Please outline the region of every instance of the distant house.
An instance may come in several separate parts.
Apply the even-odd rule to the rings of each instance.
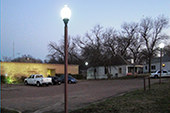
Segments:
[[[170,55],[164,55],[162,58],[162,65],[163,63],[162,69],[169,71],[170,71]],[[160,57],[156,57],[158,58],[153,58],[151,62],[151,72],[153,72],[157,70],[160,70]],[[149,66],[150,65],[146,64],[143,69],[143,70],[144,73],[148,73],[149,71]]]
[[[87,69],[87,79],[106,79],[111,78],[120,77],[128,75],[132,75],[133,73],[138,73],[142,72],[143,68],[143,65],[139,65],[133,64],[123,59],[123,57],[122,57],[118,55],[114,57],[114,60],[112,60],[112,65],[108,66],[101,66],[91,67]],[[135,72],[134,71],[135,69]]]

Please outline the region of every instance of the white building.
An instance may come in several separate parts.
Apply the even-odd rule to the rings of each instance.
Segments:
[[[138,73],[142,72],[143,68],[143,66],[142,65],[138,65],[132,64],[131,63],[126,61],[120,56],[116,56],[114,59],[114,61],[112,61],[112,65],[110,66],[100,66],[92,67],[87,69],[87,79],[106,79],[111,78],[120,77],[128,75],[132,75],[134,72],[135,69],[135,74]]]
[[[160,57],[152,59],[151,64],[151,72],[153,72],[159,70],[160,70]],[[165,70],[170,71],[170,56],[168,55],[164,55],[162,58],[162,64],[164,64],[164,66],[162,66],[162,69]],[[148,73],[149,71],[149,65],[148,64],[144,66],[143,71],[144,73]]]

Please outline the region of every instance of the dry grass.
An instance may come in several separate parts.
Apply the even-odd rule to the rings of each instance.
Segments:
[[[111,98],[104,101],[93,104],[90,105],[84,108],[73,111],[70,113],[170,113],[170,83],[164,83],[160,85],[159,84],[155,84],[151,86],[151,90],[144,92],[143,89],[134,91],[126,94],[122,96],[116,97]]]

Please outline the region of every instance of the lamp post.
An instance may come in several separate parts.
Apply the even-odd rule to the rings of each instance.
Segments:
[[[68,80],[68,76],[67,78],[68,74],[68,29],[67,25],[69,20],[71,16],[71,11],[67,6],[66,4],[62,9],[61,12],[61,16],[63,20],[65,25],[64,30],[65,45],[64,43],[65,48],[64,53],[65,51],[65,58],[64,56],[65,63],[64,68],[65,66],[64,70],[65,80],[65,85],[64,89],[65,93],[65,104],[64,109],[65,107],[65,113],[69,112],[68,111],[68,100],[67,102],[68,94],[68,89],[67,91],[68,87],[67,88]]]
[[[159,82],[161,85],[161,79],[162,67],[162,49],[164,48],[164,44],[162,42],[159,46],[160,50],[160,77]]]

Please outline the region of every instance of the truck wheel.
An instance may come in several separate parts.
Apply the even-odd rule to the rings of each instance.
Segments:
[[[38,81],[36,85],[37,85],[38,88],[40,85],[40,83]]]
[[[61,85],[61,82],[58,82],[58,85]]]
[[[53,81],[51,84],[52,85],[54,85]]]
[[[68,84],[71,84],[71,81],[68,81]]]
[[[24,84],[27,85],[28,85],[27,81],[25,81]]]

